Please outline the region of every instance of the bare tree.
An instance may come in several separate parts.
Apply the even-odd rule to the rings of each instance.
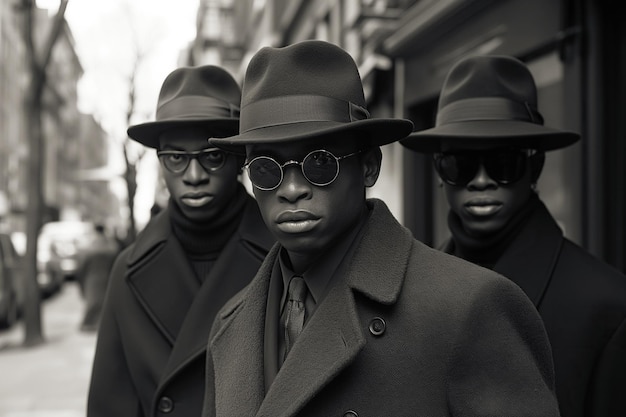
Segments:
[[[44,342],[41,320],[41,309],[39,288],[37,282],[37,242],[44,210],[43,187],[43,181],[45,146],[42,127],[42,98],[47,82],[47,71],[55,44],[63,28],[64,18],[68,0],[61,0],[58,11],[53,19],[50,32],[44,39],[43,48],[39,49],[35,43],[35,12],[36,6],[34,0],[22,0],[20,5],[23,17],[23,36],[26,49],[27,69],[29,77],[24,100],[24,107],[26,118],[26,129],[29,145],[28,174],[28,203],[26,212],[27,224],[26,230],[27,236],[27,244],[25,258],[25,301],[24,312],[25,334],[23,344],[27,346],[39,345]]]
[[[137,229],[135,218],[135,208],[134,201],[137,190],[137,167],[146,152],[144,147],[132,154],[133,144],[128,136],[123,139],[123,153],[125,164],[125,171],[123,175],[126,185],[128,200],[128,206],[129,210],[128,215],[128,227],[127,234],[123,243],[125,247],[136,239]],[[126,125],[130,126],[132,120],[136,112],[136,104],[137,98],[136,94],[137,76],[139,68],[145,56],[139,44],[138,38],[137,34],[133,31],[135,50],[136,51],[131,71],[128,77],[128,104],[126,114]]]

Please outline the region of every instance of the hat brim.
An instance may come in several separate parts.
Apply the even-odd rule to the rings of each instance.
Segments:
[[[128,136],[134,140],[148,147],[155,148],[159,148],[159,135],[166,130],[173,128],[187,127],[192,126],[202,126],[209,130],[214,129],[219,131],[221,135],[237,134],[239,129],[239,119],[232,118],[214,119],[199,118],[195,119],[166,120],[149,122],[132,126],[127,129]]]
[[[214,146],[227,151],[240,154],[245,154],[245,146],[255,144],[274,144],[278,143],[316,141],[324,137],[349,132],[359,133],[357,140],[367,146],[380,146],[394,142],[405,137],[410,134],[413,128],[413,124],[410,120],[402,119],[368,119],[346,123],[327,121],[303,122],[272,126],[251,130],[235,136],[220,138],[211,138],[210,143]]]
[[[547,151],[566,147],[578,141],[580,137],[578,133],[554,129],[538,124],[507,120],[509,121],[472,121],[451,123],[413,133],[404,139],[400,141],[402,145],[417,152],[430,153],[435,153],[453,149],[478,149],[486,147],[501,147],[512,146]]]

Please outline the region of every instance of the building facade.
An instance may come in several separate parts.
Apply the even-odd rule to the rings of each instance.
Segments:
[[[626,120],[623,116],[626,103],[626,34],[614,1],[606,0],[381,0],[202,0],[198,20],[206,22],[207,9],[229,17],[218,21],[235,29],[209,32],[207,24],[199,24],[195,57],[208,44],[214,49],[203,58],[221,54],[217,45],[227,45],[230,59],[225,62],[241,81],[249,59],[262,46],[283,46],[306,39],[321,39],[335,43],[347,50],[357,62],[363,79],[369,108],[375,117],[405,117],[414,121],[417,131],[433,126],[438,94],[445,75],[454,61],[471,54],[505,54],[515,56],[528,64],[537,82],[540,109],[548,126],[580,132],[584,140],[568,148],[548,153],[545,168],[538,185],[539,192],[567,236],[622,271],[626,269]],[[447,206],[436,181],[430,157],[413,153],[396,144],[384,146],[383,173],[370,195],[385,199],[394,213],[419,239],[433,246],[439,245],[447,235]],[[220,44],[220,33],[229,34]],[[199,58],[198,63],[209,63]]]
[[[81,114],[78,109],[77,85],[83,71],[75,50],[73,37],[68,26],[64,21],[63,28],[54,48],[47,71],[47,82],[43,95],[43,107],[42,124],[44,149],[42,165],[43,193],[45,208],[43,222],[69,217],[87,220],[100,221],[104,208],[113,210],[107,216],[115,216],[119,209],[107,183],[81,180],[79,170],[106,165],[108,160],[108,137],[93,117]],[[27,170],[29,154],[28,140],[25,127],[26,120],[23,103],[27,82],[26,51],[22,31],[22,13],[17,0],[9,0],[0,2],[0,118],[0,193],[6,197],[7,204],[5,212],[0,214],[7,225],[13,232],[24,232],[26,228],[26,208],[28,204],[29,179]],[[50,29],[52,18],[45,9],[36,9],[34,14],[36,32],[34,38],[36,45],[41,46]]]

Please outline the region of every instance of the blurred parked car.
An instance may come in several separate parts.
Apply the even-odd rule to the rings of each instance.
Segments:
[[[0,328],[4,329],[12,326],[18,319],[20,315],[24,300],[23,273],[21,257],[16,250],[9,233],[0,232]]]
[[[37,260],[38,264],[38,283],[44,295],[49,295],[58,291],[66,280],[74,280],[81,267],[84,252],[95,239],[96,235],[93,223],[81,221],[57,221],[47,223],[43,225],[39,235]]]

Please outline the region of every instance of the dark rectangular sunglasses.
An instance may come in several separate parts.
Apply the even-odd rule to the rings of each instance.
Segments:
[[[534,150],[506,149],[498,149],[500,150],[482,151],[471,151],[440,153],[434,155],[434,164],[437,171],[442,180],[451,185],[458,186],[465,186],[476,176],[482,163],[490,178],[501,184],[509,184],[514,183],[520,180],[524,174],[527,168],[527,159],[534,154]]]

